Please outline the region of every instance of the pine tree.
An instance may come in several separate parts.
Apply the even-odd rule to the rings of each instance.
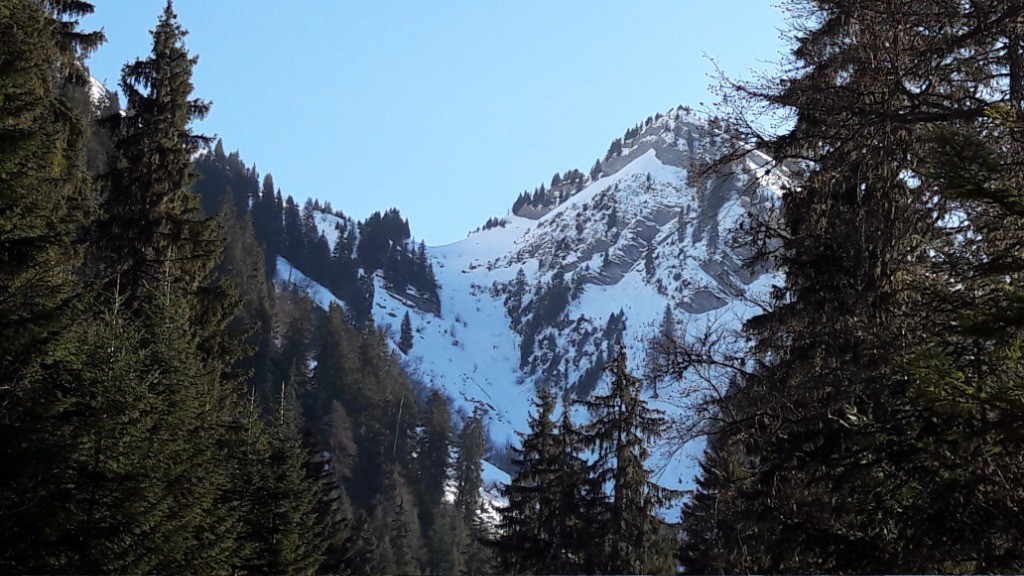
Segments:
[[[282,208],[277,201],[272,175],[268,173],[264,177],[259,198],[254,203],[252,209],[253,226],[257,241],[263,246],[266,259],[268,280],[274,277],[277,256],[284,254],[284,229]]]
[[[675,319],[671,303],[667,303],[657,331],[648,348],[646,362],[647,367],[654,367],[658,365],[662,356],[675,348],[679,343],[675,323]],[[659,385],[664,378],[660,369],[655,369],[647,376],[653,388],[653,397],[657,399],[659,395]]]
[[[373,544],[376,549],[368,565],[362,567],[365,571],[376,573],[421,574],[425,552],[416,515],[416,510],[412,494],[405,480],[394,467],[389,465],[381,493],[374,499],[372,524]]]
[[[230,499],[229,438],[226,431],[233,415],[235,393],[221,378],[220,370],[208,366],[193,344],[194,328],[182,313],[188,306],[186,296],[172,292],[148,305],[141,323],[145,333],[144,342],[147,347],[146,369],[161,376],[150,389],[162,402],[156,422],[151,428],[150,443],[159,453],[149,464],[149,480],[162,487],[164,499],[157,510],[160,515],[146,533],[147,542],[153,547],[151,555],[155,571],[217,571],[229,569],[234,555],[238,511]]]
[[[613,377],[608,393],[581,402],[591,415],[591,421],[580,429],[583,447],[595,450],[595,458],[590,467],[589,475],[601,485],[608,486],[611,493],[606,505],[604,519],[608,528],[599,570],[609,573],[633,574],[646,573],[672,573],[671,548],[667,545],[664,524],[657,516],[657,509],[668,502],[670,494],[651,480],[651,472],[645,467],[648,456],[647,444],[658,439],[667,425],[663,413],[648,407],[642,397],[642,382],[628,372],[626,354],[621,349],[606,367]]]
[[[150,391],[156,379],[147,365],[140,326],[116,310],[73,325],[59,339],[56,356],[34,368],[32,378],[47,381],[47,387],[34,387],[26,399],[18,432],[19,448],[33,450],[32,458],[13,458],[8,462],[19,462],[14,484],[6,484],[4,496],[18,503],[18,516],[5,513],[3,572],[146,572],[154,570],[156,557],[145,535],[152,523],[163,521],[164,492],[150,472],[153,460],[161,455],[153,449],[150,429],[156,425],[162,413],[158,397]]]
[[[325,446],[330,454],[329,462],[333,479],[339,486],[344,486],[351,478],[353,464],[358,455],[358,449],[355,443],[350,416],[338,400],[332,400],[327,423],[327,434]]]
[[[510,484],[502,489],[507,505],[499,509],[500,519],[497,529],[498,535],[491,544],[498,565],[505,573],[593,573],[601,568],[602,555],[593,553],[594,542],[603,542],[605,535],[595,532],[603,523],[603,488],[589,476],[586,463],[580,455],[582,448],[579,435],[572,421],[570,405],[563,406],[561,423],[554,422],[554,413],[557,407],[555,396],[549,388],[541,388],[534,402],[535,413],[529,419],[529,432],[523,436],[521,448],[516,448],[513,463],[518,468]]]
[[[262,543],[268,539],[263,500],[270,485],[273,472],[268,465],[270,458],[270,435],[261,417],[256,391],[251,390],[249,402],[240,403],[229,428],[228,436],[234,447],[231,453],[229,474],[231,487],[227,496],[237,505],[239,525],[238,542],[233,561],[235,568],[248,572],[257,572],[264,569],[267,556]]]
[[[0,154],[0,314],[0,457],[5,463],[0,472],[0,572],[74,571],[83,564],[77,550],[42,559],[37,552],[53,537],[66,533],[65,517],[52,514],[54,502],[41,495],[67,490],[66,473],[78,464],[70,459],[82,457],[75,434],[88,434],[86,430],[65,429],[58,433],[69,406],[89,404],[89,392],[77,388],[67,378],[50,376],[51,367],[60,364],[65,374],[74,374],[83,349],[95,350],[96,342],[108,338],[114,329],[108,322],[106,333],[76,332],[84,340],[72,346],[69,331],[80,309],[75,300],[85,296],[75,280],[82,262],[81,244],[77,241],[91,213],[91,192],[84,175],[82,120],[75,115],[70,104],[58,96],[55,85],[62,80],[61,68],[80,65],[61,43],[69,38],[60,31],[74,31],[76,24],[51,18],[42,3],[18,0],[0,5]],[[127,370],[137,358],[132,355],[122,365]],[[83,10],[92,7],[83,1],[78,8]]]
[[[263,510],[262,538],[256,540],[256,556],[263,561],[257,571],[278,574],[318,574],[330,536],[318,521],[317,513],[319,504],[325,496],[315,478],[307,474],[308,457],[300,435],[296,401],[293,392],[284,388],[278,409],[278,414],[270,431],[268,468],[269,476],[258,501]]]
[[[226,572],[233,562],[238,509],[230,500],[227,431],[237,401],[235,385],[242,379],[231,367],[241,352],[241,336],[227,327],[237,310],[237,299],[214,275],[223,245],[214,220],[202,217],[196,197],[189,192],[193,181],[192,158],[204,139],[191,133],[188,124],[206,113],[208,105],[190,98],[192,66],[195,62],[183,45],[185,33],[168,3],[153,31],[153,54],[125,67],[121,84],[130,113],[122,117],[114,133],[114,159],[98,231],[100,240],[97,258],[104,294],[130,317],[138,319],[145,335],[142,343],[147,349],[146,368],[161,376],[150,391],[163,400],[150,440],[158,453],[149,466],[150,480],[164,489],[164,500],[151,513],[157,516],[144,533],[153,571]]]
[[[795,112],[795,126],[781,134],[749,139],[782,163],[794,159],[791,184],[770,227],[758,226],[786,279],[770,311],[747,322],[746,333],[754,342],[752,370],[716,404],[721,420],[698,493],[684,514],[691,570],[733,572],[922,572],[1016,570],[1017,561],[1005,552],[1005,535],[977,538],[972,529],[1001,524],[969,498],[955,497],[992,461],[980,456],[995,447],[968,422],[979,420],[967,405],[935,401],[935,391],[963,387],[955,366],[962,360],[989,367],[976,347],[951,345],[964,321],[951,313],[956,292],[972,293],[970,278],[943,271],[943,250],[956,259],[975,242],[965,227],[949,226],[949,218],[966,223],[974,219],[922,170],[937,132],[944,126],[977,129],[993,103],[1009,95],[1021,3],[933,3],[908,9],[870,0],[862,2],[798,2],[792,75],[740,91],[768,108]],[[935,361],[937,339],[946,354],[957,348],[958,361]],[[1017,466],[1007,462],[1002,474],[1017,477]],[[896,38],[901,48],[880,58]],[[1010,510],[1015,496],[998,503]]]
[[[655,246],[653,241],[648,243],[644,256],[644,269],[645,279],[649,282],[653,280],[656,273],[657,272],[655,258]]]
[[[108,286],[117,286],[131,308],[137,308],[168,285],[179,285],[195,291],[217,249],[209,223],[199,215],[196,198],[189,193],[193,180],[192,159],[205,138],[190,133],[189,123],[204,117],[210,107],[206,102],[190,99],[192,89],[191,76],[196,59],[188,55],[183,43],[185,33],[168,3],[153,34],[153,52],[148,58],[125,65],[121,86],[129,113],[121,119],[114,138],[116,158],[110,179],[110,189],[104,204],[105,215],[100,229],[109,259],[105,273]]]
[[[551,571],[564,574],[575,573],[596,573],[602,569],[604,557],[602,545],[606,536],[602,528],[606,519],[604,488],[597,477],[591,474],[590,466],[584,456],[585,439],[573,420],[571,399],[566,395],[562,408],[562,413],[555,435],[555,475],[546,483],[546,501],[541,505],[543,532],[549,534],[559,553],[558,563],[551,566]]]
[[[284,243],[282,249],[282,255],[286,257],[292,265],[301,269],[307,269],[305,265],[305,254],[306,250],[304,230],[300,212],[292,197],[288,195],[283,208],[283,223]]]
[[[700,464],[700,473],[696,481],[697,488],[684,506],[682,516],[682,540],[678,553],[680,564],[691,574],[706,574],[717,573],[734,561],[732,557],[734,544],[740,542],[751,524],[748,518],[744,517],[741,504],[731,497],[728,490],[742,481],[744,475],[740,446],[725,444],[731,442],[738,443],[742,441],[727,434],[710,434]]]
[[[81,0],[46,0],[44,4],[56,20],[54,30],[58,56],[56,70],[60,81],[75,84],[84,84],[88,79],[88,71],[84,64],[87,59],[106,39],[102,31],[94,31],[84,32],[78,29],[80,20],[94,12],[94,3]]]
[[[456,486],[455,505],[462,514],[467,524],[473,524],[479,513],[480,499],[480,491],[483,487],[482,472],[482,462],[485,446],[485,433],[483,419],[477,410],[464,424],[458,435],[458,451],[454,466],[454,470]]]
[[[398,347],[404,354],[408,354],[411,350],[413,346],[413,336],[410,318],[408,312],[406,312],[403,317],[400,330],[400,337]]]
[[[555,424],[553,420],[556,403],[555,397],[549,389],[541,388],[534,401],[534,411],[528,419],[528,433],[522,437],[521,447],[513,447],[514,456],[512,461],[517,470],[510,483],[502,489],[502,495],[508,503],[499,509],[498,536],[493,544],[498,565],[504,573],[516,574],[525,573],[542,573],[555,563],[559,555],[556,543],[548,535],[541,532],[538,517],[546,484],[551,481],[555,470],[554,461],[554,446]]]
[[[429,572],[433,574],[464,574],[466,570],[466,557],[469,553],[470,543],[470,536],[463,518],[453,506],[446,504],[439,508],[435,528],[429,532],[432,540],[430,544],[431,554]]]
[[[486,432],[482,416],[476,409],[473,415],[465,422],[457,440],[458,450],[454,465],[454,472],[456,488],[454,506],[469,534],[469,541],[465,557],[465,573],[470,574],[487,574],[492,572],[492,560],[490,551],[484,548],[481,542],[486,539],[485,527],[481,515],[481,492],[483,488],[482,465],[486,443]]]
[[[417,459],[419,471],[419,484],[421,492],[420,507],[424,530],[428,531],[434,528],[435,517],[442,504],[451,466],[450,452],[452,441],[451,417],[447,400],[439,391],[433,390],[426,401],[423,417],[423,432],[420,438],[417,453]]]
[[[81,262],[81,251],[74,241],[88,213],[90,192],[84,179],[81,122],[55,92],[53,74],[59,58],[51,31],[57,25],[37,4],[19,3],[2,7],[0,22],[6,29],[0,42],[0,67],[6,80],[0,87],[0,179],[4,192],[0,197],[3,225],[0,234],[0,285],[5,296],[0,303],[0,391],[14,391],[26,361],[61,328],[64,317],[62,311],[73,297],[73,284],[68,280]],[[3,411],[12,403],[0,401]]]
[[[933,334],[934,346],[918,355],[912,364],[913,392],[934,423],[934,433],[918,440],[929,456],[922,467],[935,471],[928,489],[943,494],[943,507],[926,510],[922,521],[951,543],[944,547],[945,566],[964,566],[972,571],[1017,571],[1024,561],[1015,544],[1023,537],[1018,525],[1008,520],[1021,501],[1020,486],[1024,485],[1024,465],[1014,451],[1019,435],[1012,423],[1024,413],[1024,360],[1020,353],[1020,329],[1024,322],[1021,282],[1024,277],[1024,204],[1021,199],[1022,179],[1018,163],[1023,151],[1014,133],[1024,124],[1020,111],[1023,94],[1010,95],[1010,103],[994,105],[981,122],[946,125],[932,133],[922,169],[925,181],[931,181],[951,208],[963,215],[962,230],[936,244],[943,257],[935,260],[934,271],[949,282],[925,286],[934,302],[930,321],[942,327]]]

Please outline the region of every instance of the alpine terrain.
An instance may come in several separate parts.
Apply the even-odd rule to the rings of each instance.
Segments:
[[[515,433],[524,431],[536,386],[545,384],[584,399],[607,382],[603,367],[621,345],[626,350],[632,372],[643,374],[652,342],[669,331],[680,337],[686,331],[735,330],[752,314],[776,278],[769,269],[751,270],[743,263],[749,252],[734,235],[749,211],[761,211],[779,194],[777,176],[764,177],[765,156],[751,155],[695,185],[689,181],[692,169],[720,149],[718,139],[683,106],[647,119],[611,144],[607,154],[586,173],[577,170],[555,175],[549,184],[521,194],[505,217],[492,219],[457,243],[428,249],[438,287],[436,299],[409,287],[396,288],[381,271],[374,274],[372,317],[388,333],[406,371],[415,380],[443,390],[469,413],[476,409],[483,414],[495,444],[515,442]],[[668,487],[690,488],[703,442],[670,434],[651,459],[659,482]],[[687,417],[686,383],[651,381],[647,392],[653,405],[678,419]],[[333,300],[329,292],[281,260],[277,280],[304,286],[323,307]],[[314,220],[329,242],[354,226],[350,220],[318,212]],[[413,338],[404,347],[400,342],[406,314]]]

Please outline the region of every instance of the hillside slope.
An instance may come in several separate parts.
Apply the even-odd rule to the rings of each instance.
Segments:
[[[689,170],[701,155],[714,153],[715,140],[681,108],[634,128],[587,177],[573,170],[558,185],[517,203],[516,210],[461,241],[429,250],[440,287],[441,313],[421,311],[377,280],[372,315],[397,344],[402,316],[409,312],[414,332],[413,346],[403,361],[409,374],[427,384],[442,388],[467,410],[483,409],[495,442],[514,441],[515,431],[523,431],[536,384],[547,383],[584,397],[602,383],[602,364],[620,344],[628,351],[631,368],[642,375],[648,344],[664,327],[667,312],[679,329],[702,330],[709,322],[733,330],[752,314],[776,277],[768,270],[750,271],[742,265],[747,252],[734,238],[736,226],[749,211],[757,211],[775,199],[781,187],[777,177],[759,178],[765,158],[749,156],[696,189],[688,183]],[[699,454],[700,444],[662,446],[656,458],[667,485],[688,486],[695,468],[686,455]],[[661,391],[650,390],[654,404],[676,415],[686,411],[680,383],[663,383]]]

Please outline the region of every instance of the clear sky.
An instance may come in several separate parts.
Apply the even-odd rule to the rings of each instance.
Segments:
[[[213,102],[212,112],[197,130],[223,138],[227,151],[239,150],[243,159],[262,173],[270,172],[285,196],[320,198],[358,219],[395,205],[409,218],[413,234],[433,246],[457,241],[491,216],[505,216],[519,192],[549,182],[555,171],[587,170],[615,138],[646,117],[683,103],[699,110],[717,99],[709,93],[715,63],[732,77],[750,77],[751,71],[772,69],[782,53],[782,10],[765,0],[317,0],[176,0],[175,9],[190,34],[185,43],[200,59],[194,75],[195,95]],[[86,29],[104,28],[109,41],[89,61],[93,75],[114,89],[123,63],[150,52],[150,35],[164,0],[95,0],[97,12],[82,23]]]

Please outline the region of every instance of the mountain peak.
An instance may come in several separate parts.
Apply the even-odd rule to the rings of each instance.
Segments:
[[[574,196],[592,183],[602,178],[614,175],[650,150],[654,150],[657,157],[662,164],[685,169],[689,167],[703,124],[688,107],[680,106],[668,111],[651,116],[626,131],[623,136],[612,141],[603,159],[598,159],[587,173],[574,169],[554,175],[549,185],[542,184],[531,192],[523,191],[512,206],[512,214],[529,219],[539,219]]]
[[[628,130],[588,174],[572,169],[517,201],[512,213],[455,243],[429,250],[439,281],[442,315],[433,317],[411,309],[414,345],[406,358],[406,368],[417,378],[443,387],[460,403],[485,409],[497,438],[523,428],[534,384],[546,383],[584,397],[602,383],[602,366],[618,346],[625,346],[637,370],[667,310],[682,320],[724,315],[741,321],[752,313],[748,296],[766,291],[774,277],[765,270],[749,271],[744,264],[746,253],[733,239],[738,222],[776,196],[771,186],[763,185],[756,175],[757,163],[741,162],[697,183],[690,180],[693,163],[715,153],[720,142],[688,109],[681,107],[653,116]],[[375,319],[396,334],[407,307],[385,290],[376,290]]]
[[[697,330],[709,323],[738,329],[777,279],[771,270],[746,267],[747,252],[735,233],[741,221],[777,200],[778,183],[762,177],[767,158],[754,154],[696,179],[690,177],[695,166],[720,153],[723,140],[683,107],[653,116],[626,131],[587,174],[571,169],[530,194],[521,195],[509,216],[493,220],[458,243],[433,248],[421,257],[436,273],[438,307],[419,307],[381,273],[365,277],[369,312],[402,354],[404,368],[413,379],[444,390],[462,409],[482,409],[495,441],[514,441],[515,432],[524,430],[535,386],[544,385],[584,398],[606,384],[603,366],[620,348],[626,350],[634,372],[642,373],[649,345],[671,325]],[[692,477],[692,469],[671,471],[685,485]],[[659,400],[663,408],[675,413],[681,408],[666,401]],[[362,230],[353,240],[365,244]],[[402,332],[408,340],[398,347]],[[674,466],[689,466],[676,458]],[[354,256],[366,257],[363,247]]]

